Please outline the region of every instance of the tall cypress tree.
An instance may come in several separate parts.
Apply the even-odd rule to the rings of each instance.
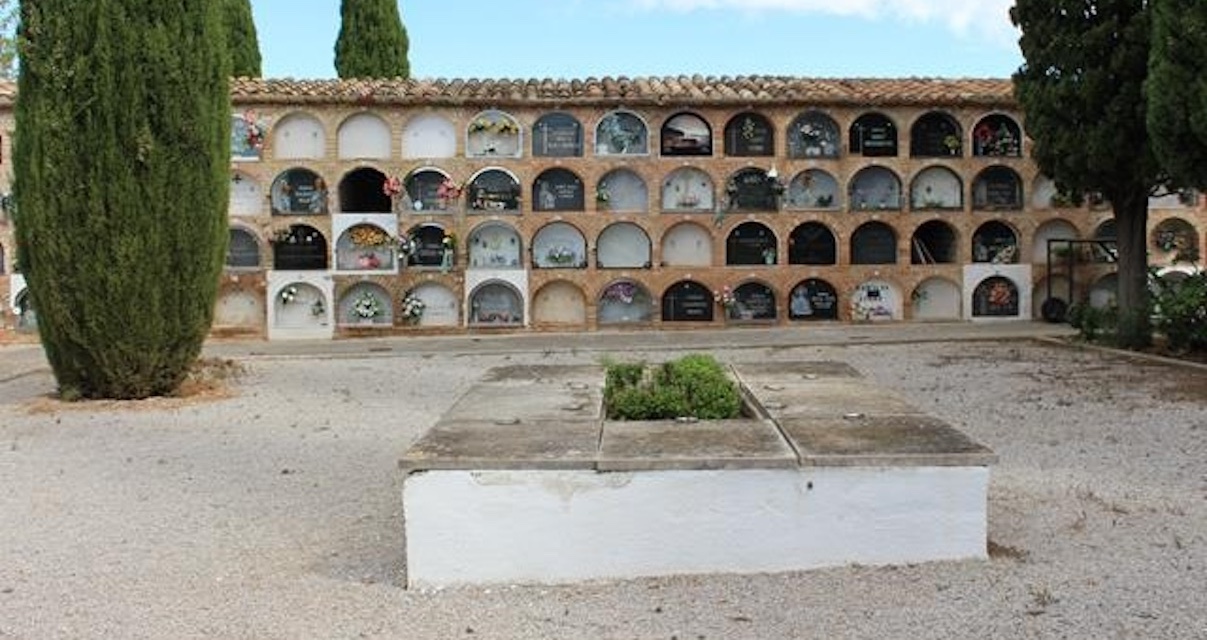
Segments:
[[[1154,0],[1151,4],[1153,24],[1153,37],[1149,60],[1149,77],[1146,89],[1148,104],[1147,122],[1154,150],[1171,176],[1181,185],[1207,189],[1207,4],[1199,0]]]
[[[409,77],[410,71],[408,57],[409,40],[399,12],[397,0],[341,0],[341,27],[335,47],[335,67],[339,78],[374,78]]]
[[[63,398],[138,398],[176,391],[198,355],[211,323],[226,246],[230,123],[228,60],[219,1],[157,2],[142,0],[41,0],[22,2],[18,35],[22,61],[19,71],[14,158],[15,225],[19,262],[28,282],[43,345]]]
[[[1022,32],[1020,47],[1026,63],[1013,75],[1015,93],[1025,113],[1027,133],[1033,141],[1032,156],[1042,170],[1070,193],[1098,191],[1108,198],[1113,208],[1119,247],[1118,294],[1120,315],[1117,339],[1123,347],[1140,347],[1152,341],[1148,313],[1146,211],[1150,194],[1165,178],[1150,145],[1146,125],[1144,84],[1147,77],[1151,26],[1146,0],[1016,0],[1010,16]]]
[[[261,66],[262,62],[258,42],[257,33],[249,0],[222,0],[224,15],[224,25],[227,36],[227,43],[232,63],[232,76],[259,78],[262,74]]]

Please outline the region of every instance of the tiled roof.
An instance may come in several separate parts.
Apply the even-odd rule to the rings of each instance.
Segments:
[[[353,80],[237,79],[231,84],[234,103],[298,104],[485,105],[556,105],[560,106],[692,104],[697,105],[746,105],[809,104],[837,106],[979,105],[1008,106],[1015,104],[1010,79],[876,78],[847,79],[776,76],[707,77],[696,75],[634,78],[618,77],[575,79],[413,79]],[[0,104],[10,104],[16,93],[14,83],[0,83]]]

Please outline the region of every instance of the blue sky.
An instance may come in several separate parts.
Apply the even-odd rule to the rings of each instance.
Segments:
[[[1013,0],[500,0],[400,0],[399,5],[409,36],[412,77],[423,78],[578,78],[610,76],[723,75],[761,74],[830,77],[1008,77],[1021,63],[1016,34],[1007,15]],[[333,49],[339,26],[339,0],[251,0],[266,77],[334,78]]]

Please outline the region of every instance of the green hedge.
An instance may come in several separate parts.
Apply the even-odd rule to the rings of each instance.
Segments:
[[[741,395],[736,385],[728,376],[724,367],[711,356],[704,354],[690,354],[655,367],[640,363],[606,363],[605,389],[604,393],[608,418],[615,420],[655,420],[688,417],[700,419],[725,419],[738,417],[741,412]]]

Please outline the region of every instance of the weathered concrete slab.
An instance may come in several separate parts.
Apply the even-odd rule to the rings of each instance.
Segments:
[[[792,381],[771,381],[750,385],[750,392],[758,398],[761,405],[768,415],[778,421],[800,418],[838,418],[852,414],[869,415],[903,415],[920,414],[919,410],[891,392],[871,387],[860,379],[820,379]]]
[[[600,471],[628,471],[639,470],[788,468],[798,466],[797,457],[773,422],[753,419],[690,421],[608,421],[604,423],[597,466]]]
[[[594,469],[601,427],[599,420],[508,420],[451,420],[441,421],[411,446],[399,463],[406,472],[439,469],[505,469],[512,468],[554,470],[577,469]]]
[[[467,420],[506,421],[510,420],[537,421],[556,421],[601,420],[603,370],[597,367],[539,366],[517,366],[492,369],[456,402],[441,419],[448,421]]]
[[[802,466],[987,466],[997,461],[991,450],[973,441],[964,434],[941,420],[924,415],[853,415],[845,418],[807,419],[794,418],[780,421],[780,427],[799,453]]]
[[[781,362],[769,361],[753,363],[735,363],[730,365],[742,379],[753,385],[770,382],[789,383],[803,380],[810,381],[840,378],[845,379],[862,378],[861,374],[847,363],[834,361],[803,361]]]

